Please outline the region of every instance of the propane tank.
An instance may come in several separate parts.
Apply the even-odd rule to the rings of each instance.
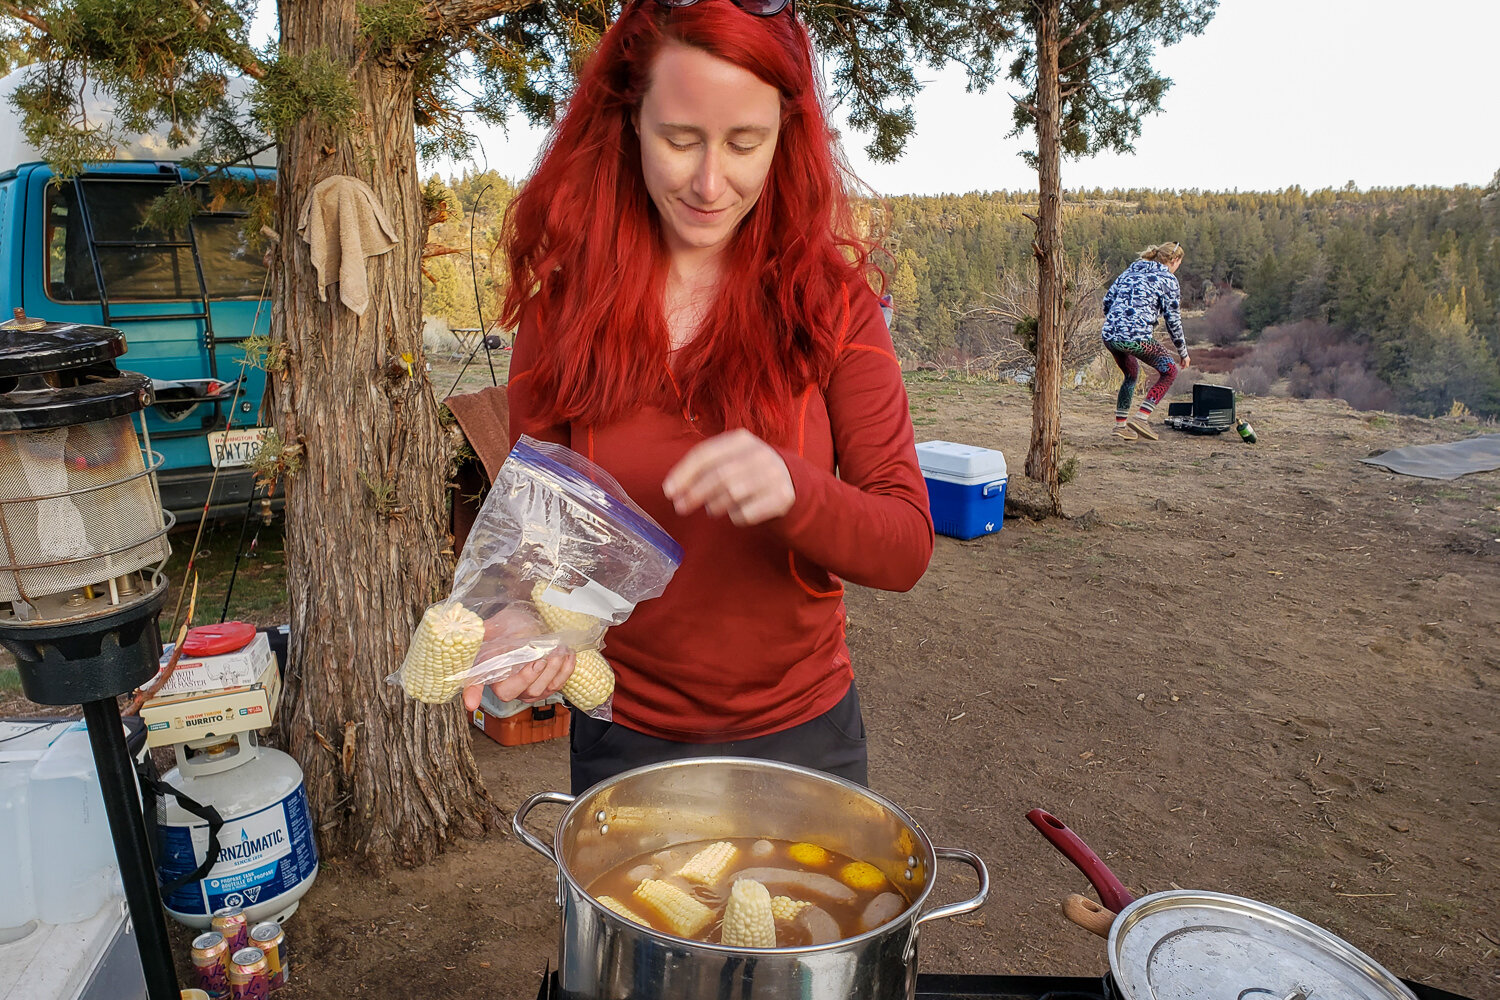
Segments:
[[[1241,417],[1237,422],[1236,426],[1239,434],[1244,442],[1252,444],[1256,443],[1257,437],[1253,427]]]
[[[185,885],[163,898],[167,914],[187,926],[208,929],[213,911],[223,906],[241,905],[250,924],[290,917],[316,878],[318,862],[302,771],[290,755],[259,745],[254,732],[243,732],[227,738],[214,737],[175,746],[178,764],[162,780],[202,805],[215,807],[225,822],[219,833],[220,859],[202,879]],[[173,795],[158,798],[158,873],[162,884],[195,871],[207,856],[209,824],[183,807]]]

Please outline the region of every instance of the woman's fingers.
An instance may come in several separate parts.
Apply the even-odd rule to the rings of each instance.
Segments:
[[[538,667],[536,678],[528,687],[525,694],[526,699],[534,701],[550,696],[560,690],[571,675],[576,663],[576,655],[570,650],[560,650],[533,664]]]
[[[466,710],[472,712],[479,708],[482,699],[483,685],[472,685],[464,688],[462,700]]]
[[[700,509],[714,517],[728,516],[737,525],[752,525],[781,516],[789,510],[795,500],[795,490],[784,460],[770,445],[745,430],[737,430],[716,436],[696,446],[670,471],[663,484],[664,493],[673,503],[678,514],[684,516]]]

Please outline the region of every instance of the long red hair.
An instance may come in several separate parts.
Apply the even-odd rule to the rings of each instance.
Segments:
[[[705,0],[679,9],[637,0],[604,35],[532,176],[508,209],[503,247],[511,272],[502,318],[513,327],[533,308],[540,330],[534,391],[553,408],[553,419],[605,424],[643,405],[671,402],[724,427],[746,427],[770,440],[784,439],[792,422],[792,402],[809,386],[827,381],[853,294],[863,291],[871,247],[856,232],[834,139],[826,120],[806,29],[790,11],[765,18],[750,16],[725,0]],[[656,55],[668,42],[684,43],[744,68],[780,91],[784,117],[773,162],[761,196],[727,246],[722,283],[697,335],[668,368],[669,336],[662,306],[668,259],[660,221],[642,178],[640,144],[631,120],[645,96]]]

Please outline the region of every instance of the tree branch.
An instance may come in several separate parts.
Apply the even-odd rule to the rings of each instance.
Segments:
[[[1065,75],[1072,70],[1097,57],[1118,47],[1124,43],[1131,40],[1146,26],[1147,22],[1142,20],[1128,29],[1112,35],[1102,47],[1088,50],[1086,54],[1066,66],[1060,66],[1059,75]]]
[[[20,8],[10,2],[0,2],[0,13],[21,20],[46,34],[51,34],[51,28],[45,20]]]
[[[427,18],[435,36],[457,35],[485,21],[532,6],[541,0],[437,0],[426,7]]]
[[[253,79],[260,80],[265,77],[265,70],[258,61],[247,56],[248,50],[241,46],[233,46],[237,50],[233,52],[219,51],[216,45],[210,49]],[[185,5],[194,15],[194,22],[199,31],[208,34],[212,27],[212,22],[207,12],[197,0],[184,0]]]

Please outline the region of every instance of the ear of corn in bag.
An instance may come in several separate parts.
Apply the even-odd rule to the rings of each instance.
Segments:
[[[590,632],[600,627],[602,620],[595,616],[561,607],[545,600],[545,595],[549,588],[548,581],[538,581],[532,589],[532,598],[545,625],[554,632]]]
[[[582,711],[591,712],[611,698],[615,684],[615,675],[607,660],[596,650],[582,650],[577,653],[574,671],[561,690],[564,697]]]
[[[574,672],[561,690],[564,697],[582,711],[591,712],[610,699],[616,682],[613,671],[603,656],[596,650],[582,650],[577,652]],[[547,581],[538,581],[532,591],[533,601],[544,624],[554,632],[591,632],[602,626],[602,620],[592,615],[563,608],[544,600],[544,596],[549,587]]]
[[[462,690],[469,671],[475,660],[484,636],[484,625],[479,616],[456,601],[428,607],[416,630],[401,669],[401,683],[411,697],[428,704],[444,704]]]

